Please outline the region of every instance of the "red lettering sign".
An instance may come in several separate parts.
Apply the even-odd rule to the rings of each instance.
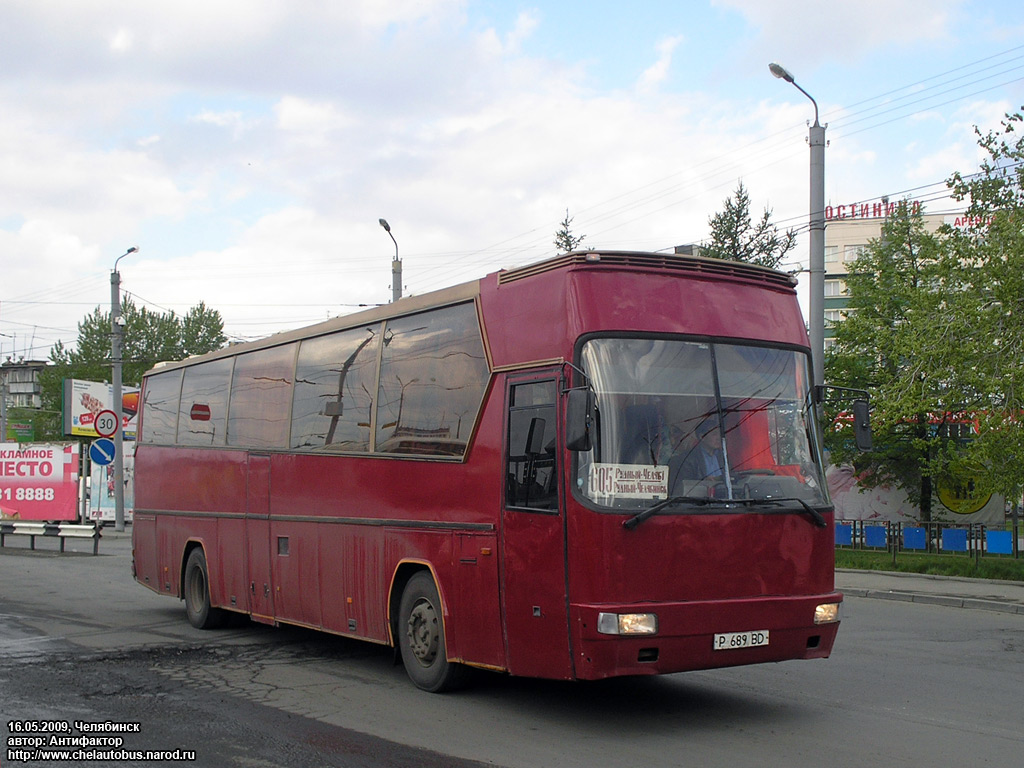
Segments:
[[[0,517],[27,520],[69,521],[78,519],[78,483],[79,451],[78,444],[25,446],[14,443],[0,443]]]
[[[882,218],[896,215],[897,211],[902,211],[909,203],[911,215],[918,215],[922,210],[922,204],[920,200],[891,202],[883,201],[873,203],[861,202],[844,205],[827,205],[825,209],[825,220],[835,220],[877,218]]]

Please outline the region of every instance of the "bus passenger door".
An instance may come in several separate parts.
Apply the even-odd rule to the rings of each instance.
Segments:
[[[248,460],[247,499],[246,503],[245,522],[248,585],[249,593],[249,609],[253,619],[267,623],[273,623],[274,613],[270,566],[270,459],[268,455],[250,454]]]
[[[502,579],[502,602],[508,667],[511,674],[567,679],[574,675],[569,640],[564,511],[560,510],[561,494],[558,486],[557,369],[528,376],[509,378],[506,394],[505,486],[502,533],[503,562]]]

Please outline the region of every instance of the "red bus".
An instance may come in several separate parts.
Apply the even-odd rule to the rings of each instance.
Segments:
[[[469,666],[551,679],[596,679],[829,656],[836,636],[842,595],[834,589],[833,519],[815,430],[808,341],[791,276],[753,265],[683,256],[625,252],[579,252],[192,359],[158,366],[145,375],[137,445],[133,569],[136,580],[158,593],[183,598],[192,625],[212,627],[233,611],[264,623],[297,625],[399,648],[408,674],[418,687],[436,692],[456,685]]]

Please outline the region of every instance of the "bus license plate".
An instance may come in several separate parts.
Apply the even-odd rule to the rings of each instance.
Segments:
[[[724,633],[714,635],[714,650],[727,650],[763,646],[769,645],[769,630],[762,630],[760,631],[755,631],[732,633]]]

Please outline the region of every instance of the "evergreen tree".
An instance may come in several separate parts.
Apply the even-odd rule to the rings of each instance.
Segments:
[[[577,250],[585,239],[585,235],[576,236],[572,234],[571,225],[574,219],[569,216],[569,212],[567,208],[565,218],[560,224],[561,229],[555,232],[554,244],[559,253],[568,253]]]
[[[701,256],[747,262],[778,269],[787,253],[795,247],[796,234],[792,229],[780,235],[777,227],[771,223],[771,211],[766,207],[759,222],[753,224],[750,214],[750,197],[741,180],[733,195],[724,201],[724,209],[710,217],[711,240],[701,245]]]

